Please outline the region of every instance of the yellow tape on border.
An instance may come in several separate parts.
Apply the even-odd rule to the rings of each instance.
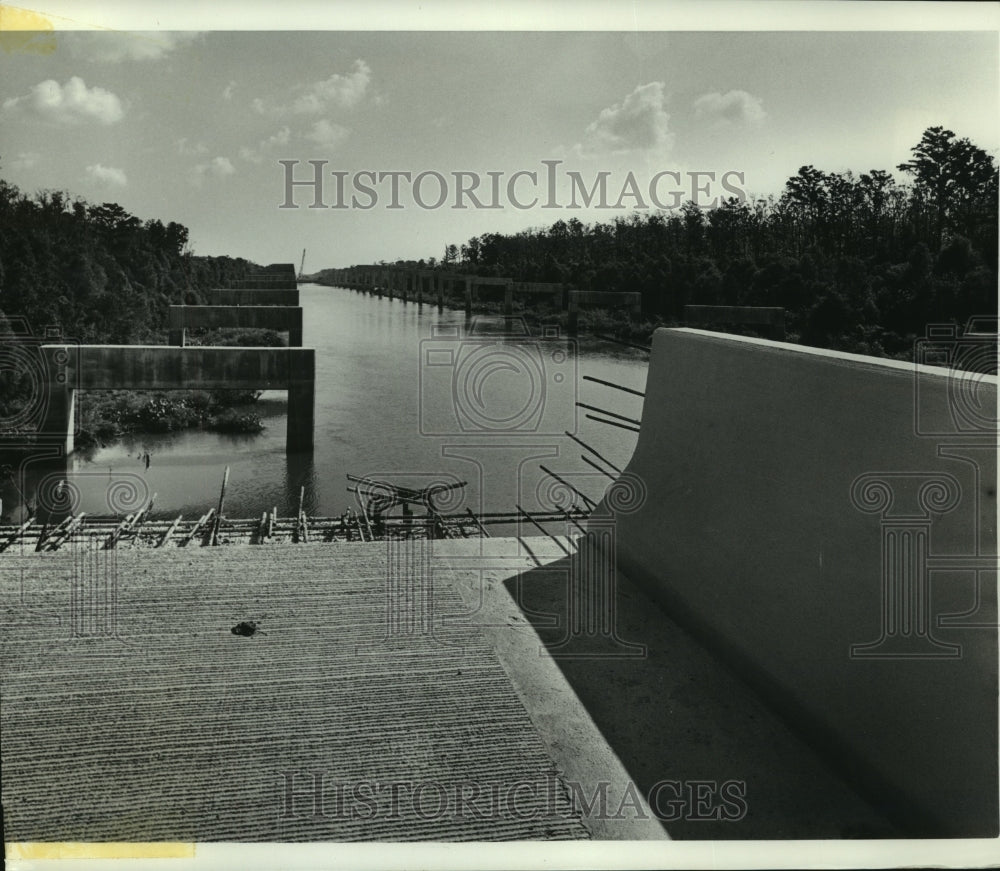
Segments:
[[[0,4],[0,49],[8,53],[29,54],[50,54],[56,50],[56,42],[53,25],[47,17],[29,10]]]
[[[195,856],[195,843],[176,842],[21,842],[5,844],[7,859],[37,860],[54,859],[136,859],[191,858]]]

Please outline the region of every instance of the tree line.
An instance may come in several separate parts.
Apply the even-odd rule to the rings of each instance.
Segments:
[[[161,343],[166,339],[169,305],[201,302],[201,292],[247,276],[255,265],[241,258],[194,256],[188,248],[189,229],[178,223],[152,219],[143,221],[115,203],[92,204],[63,192],[43,191],[30,196],[0,178],[0,325],[14,318],[23,318],[37,337],[49,326],[58,327],[63,337],[82,343],[104,344]],[[95,430],[104,425],[108,437],[132,427],[144,428],[154,401],[144,395],[137,398],[111,396],[119,405],[131,403],[126,415],[117,406],[102,417],[103,405],[90,415]],[[32,401],[31,373],[0,366],[0,422],[14,419],[18,411]],[[224,403],[209,396],[203,415],[217,413]],[[12,338],[1,325],[0,343]],[[159,428],[177,428],[168,419]],[[170,401],[183,404],[187,397],[177,396]]]
[[[143,221],[115,203],[92,204],[59,191],[43,191],[30,196],[0,178],[0,315],[23,316],[36,331],[50,325],[60,326],[64,335],[81,342],[122,344],[156,340],[167,329],[168,305],[196,301],[200,291],[246,276],[253,264],[240,258],[195,256],[188,250],[188,228],[178,223],[152,219]]]
[[[804,344],[879,355],[905,356],[929,323],[965,323],[970,316],[997,315],[998,170],[991,155],[944,127],[930,127],[911,150],[911,159],[895,167],[906,179],[899,183],[891,172],[876,169],[861,174],[825,172],[811,165],[801,167],[779,195],[748,201],[733,196],[706,210],[690,200],[677,211],[637,214],[587,225],[575,218],[512,234],[487,233],[446,248],[440,266],[484,275],[503,275],[522,281],[564,282],[579,289],[642,293],[644,315],[654,321],[681,322],[685,304],[784,306],[790,333]]]

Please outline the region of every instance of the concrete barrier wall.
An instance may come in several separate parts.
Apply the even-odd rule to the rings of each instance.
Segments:
[[[302,384],[312,384],[315,353],[313,349],[285,348],[190,347],[117,345],[73,346],[43,345],[42,351],[46,358],[46,372],[65,372],[65,383],[73,388],[88,389],[283,389]],[[62,356],[67,360],[65,367],[53,362]]]
[[[210,304],[221,306],[299,306],[299,291],[286,289],[227,289],[219,288],[208,290],[208,299]]]
[[[290,278],[277,275],[279,276],[264,276],[253,278],[235,280],[231,281],[229,286],[234,289],[289,289],[293,290],[297,288],[297,282],[294,276]]]
[[[48,381],[40,388],[45,390],[45,411],[39,434],[41,440],[61,443],[67,456],[74,450],[76,390],[81,389],[101,390],[110,389],[162,390],[179,389],[271,389],[288,390],[286,449],[290,451],[310,451],[313,445],[315,397],[315,349],[289,348],[180,347],[165,346],[103,345],[96,346],[43,345],[40,349],[42,370]]]
[[[561,305],[564,293],[564,285],[557,283],[523,282],[514,282],[513,287],[513,292],[516,298],[531,296],[538,296],[547,297]]]
[[[297,275],[294,263],[272,263],[250,273],[252,278],[262,274],[268,276],[277,275],[294,279]]]
[[[170,345],[182,345],[184,341],[184,331],[189,328],[225,328],[266,329],[289,332],[289,347],[301,347],[303,311],[301,307],[284,306],[169,306]]]
[[[963,404],[954,372],[690,329],[660,330],[654,336],[640,435],[626,473],[643,479],[648,496],[637,512],[617,514],[618,565],[737,670],[854,784],[915,835],[995,837],[998,833],[998,705],[996,605],[996,443],[990,432],[976,431],[975,420],[995,421],[997,378],[980,378],[973,412]],[[940,627],[943,614],[968,614]],[[594,513],[608,515],[610,498]]]

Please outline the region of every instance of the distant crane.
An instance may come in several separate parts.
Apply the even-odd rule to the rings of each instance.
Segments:
[[[304,263],[306,255],[306,250],[304,247],[302,254],[298,279],[301,280],[303,279],[304,271]]]

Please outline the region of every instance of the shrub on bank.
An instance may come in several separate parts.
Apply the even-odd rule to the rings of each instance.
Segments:
[[[265,428],[259,416],[245,410],[260,397],[261,391],[231,390],[193,391],[107,391],[83,392],[79,404],[79,428],[75,443],[81,448],[111,444],[121,436],[134,433],[161,433],[200,428],[223,432],[258,433]]]
[[[234,408],[230,408],[223,411],[213,417],[206,428],[212,431],[224,433],[245,433],[255,434],[263,431],[264,425],[260,417],[252,412],[244,412]]]
[[[237,330],[229,329],[191,329],[187,331],[185,341],[187,345],[226,347],[287,347],[287,339],[285,335],[274,330],[263,328]]]

